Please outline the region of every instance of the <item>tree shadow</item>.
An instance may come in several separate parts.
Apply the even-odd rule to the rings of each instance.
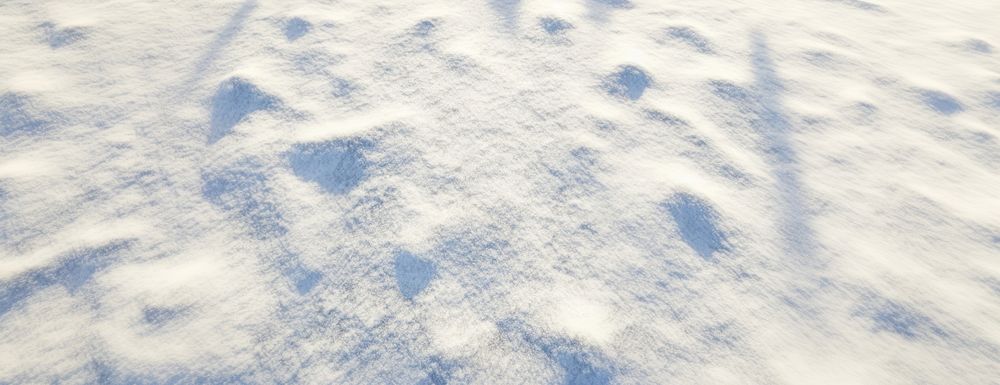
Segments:
[[[765,36],[759,32],[753,32],[752,39],[751,62],[754,80],[753,88],[756,95],[756,121],[754,125],[766,146],[766,157],[771,169],[782,204],[778,226],[784,240],[785,252],[799,259],[803,263],[812,264],[811,258],[814,254],[816,245],[811,227],[805,193],[801,181],[801,172],[798,163],[798,153],[790,141],[792,127],[782,102],[783,84],[779,77]]]

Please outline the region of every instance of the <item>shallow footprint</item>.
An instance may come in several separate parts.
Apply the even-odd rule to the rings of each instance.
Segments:
[[[920,91],[920,96],[926,105],[939,113],[946,115],[951,115],[962,111],[963,109],[962,105],[952,96],[940,91],[928,90]]]
[[[711,43],[706,38],[691,27],[683,26],[673,26],[666,28],[665,33],[669,39],[682,43],[692,48],[701,53],[710,54],[714,52]]]
[[[85,38],[87,34],[83,28],[76,27],[58,28],[53,22],[45,22],[39,26],[43,31],[46,41],[51,48],[60,48],[72,44]]]
[[[32,134],[32,135],[41,133],[47,130],[51,127],[51,123],[50,119],[45,118],[44,115],[54,115],[41,113],[34,108],[30,100],[26,97],[22,95],[10,92],[0,95],[0,137],[6,137],[21,133]]]
[[[436,273],[436,267],[432,262],[419,258],[408,252],[403,251],[397,254],[394,265],[395,275],[398,287],[401,293],[407,300],[411,300],[425,289],[432,281]]]
[[[670,213],[675,222],[682,239],[686,243],[700,256],[704,259],[711,260],[716,252],[728,250],[724,233],[718,228],[717,223],[719,216],[709,204],[696,196],[686,193],[677,193],[661,205]]]
[[[572,24],[564,20],[558,18],[550,17],[540,18],[540,25],[548,34],[553,35],[558,35],[563,33],[567,30],[574,28]]]
[[[617,97],[621,97],[633,100],[637,100],[642,97],[646,89],[650,86],[652,82],[649,76],[641,69],[635,66],[630,65],[620,66],[618,72],[612,74],[607,77],[604,82],[604,87],[608,94]]]
[[[225,80],[219,87],[212,101],[210,130],[208,140],[210,144],[218,141],[231,132],[236,125],[245,120],[248,116],[257,111],[275,109],[279,104],[278,99],[265,93],[255,85],[242,78],[235,77]]]
[[[295,146],[288,156],[293,172],[302,179],[319,184],[326,192],[334,194],[345,194],[361,183],[367,176],[368,163],[364,156],[364,150],[372,146],[369,142],[358,139],[342,139],[327,142],[302,144]]]
[[[293,41],[298,39],[307,34],[312,28],[312,24],[305,20],[298,17],[296,17],[291,19],[286,23],[285,28],[285,36],[289,41]]]

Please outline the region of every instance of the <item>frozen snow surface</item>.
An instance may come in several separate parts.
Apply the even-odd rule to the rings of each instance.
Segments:
[[[477,1],[261,0],[193,1],[2,0],[0,18],[0,384],[424,384],[999,384],[1000,373],[1000,0],[840,0],[489,0]]]

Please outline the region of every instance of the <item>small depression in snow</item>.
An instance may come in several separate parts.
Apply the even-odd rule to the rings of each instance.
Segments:
[[[306,35],[312,29],[312,24],[302,18],[296,17],[291,19],[286,23],[284,32],[286,37],[289,41],[294,41]]]
[[[436,273],[436,267],[432,262],[422,259],[408,252],[401,252],[396,255],[394,264],[395,276],[398,288],[405,299],[411,300],[425,289],[432,281]]]
[[[251,114],[257,111],[275,109],[279,103],[276,98],[265,93],[252,83],[244,79],[235,77],[225,80],[219,87],[212,100],[210,129],[208,141],[213,144],[230,133],[236,125],[248,118]]]
[[[707,260],[711,260],[715,253],[727,250],[725,234],[718,227],[718,215],[710,205],[696,196],[686,193],[677,193],[662,205],[669,213],[675,222],[682,240],[692,248],[698,255]]]
[[[326,192],[337,195],[345,194],[361,183],[367,177],[368,163],[363,153],[373,145],[364,139],[339,139],[320,143],[311,143],[296,145],[288,155],[292,170],[301,179],[316,183]]]
[[[620,67],[618,72],[612,74],[605,79],[604,86],[609,95],[626,98],[632,100],[639,100],[652,82],[648,74],[638,67],[630,65]]]

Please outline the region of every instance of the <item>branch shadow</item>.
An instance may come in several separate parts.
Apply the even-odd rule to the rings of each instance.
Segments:
[[[778,75],[766,37],[761,32],[753,32],[752,37],[751,62],[754,81],[753,88],[756,95],[756,121],[754,125],[766,146],[766,158],[771,167],[771,173],[777,184],[776,188],[782,201],[778,227],[784,239],[784,251],[808,266],[816,263],[811,258],[815,253],[816,246],[810,222],[805,192],[802,183],[797,151],[789,139],[793,128],[783,105],[782,95],[784,88],[781,79]]]
[[[257,0],[245,0],[222,28],[215,38],[197,59],[191,72],[177,88],[169,104],[170,108],[164,112],[164,116],[171,116],[182,102],[188,99],[198,83],[204,78],[205,73],[211,69],[225,47],[231,43],[241,30],[252,12],[257,6]]]
[[[490,6],[492,7],[503,27],[508,32],[514,32],[518,28],[520,15],[521,0],[490,0]]]
[[[204,74],[212,65],[217,59],[223,49],[230,44],[242,29],[246,21],[257,5],[257,0],[246,0],[229,19],[227,23],[216,36],[196,62],[193,72],[185,85],[184,90],[189,90],[194,83],[201,79]]]
[[[616,10],[621,10],[630,9],[634,7],[633,3],[629,0],[586,0],[587,12],[587,17],[599,24],[604,24],[608,21],[610,13]]]

